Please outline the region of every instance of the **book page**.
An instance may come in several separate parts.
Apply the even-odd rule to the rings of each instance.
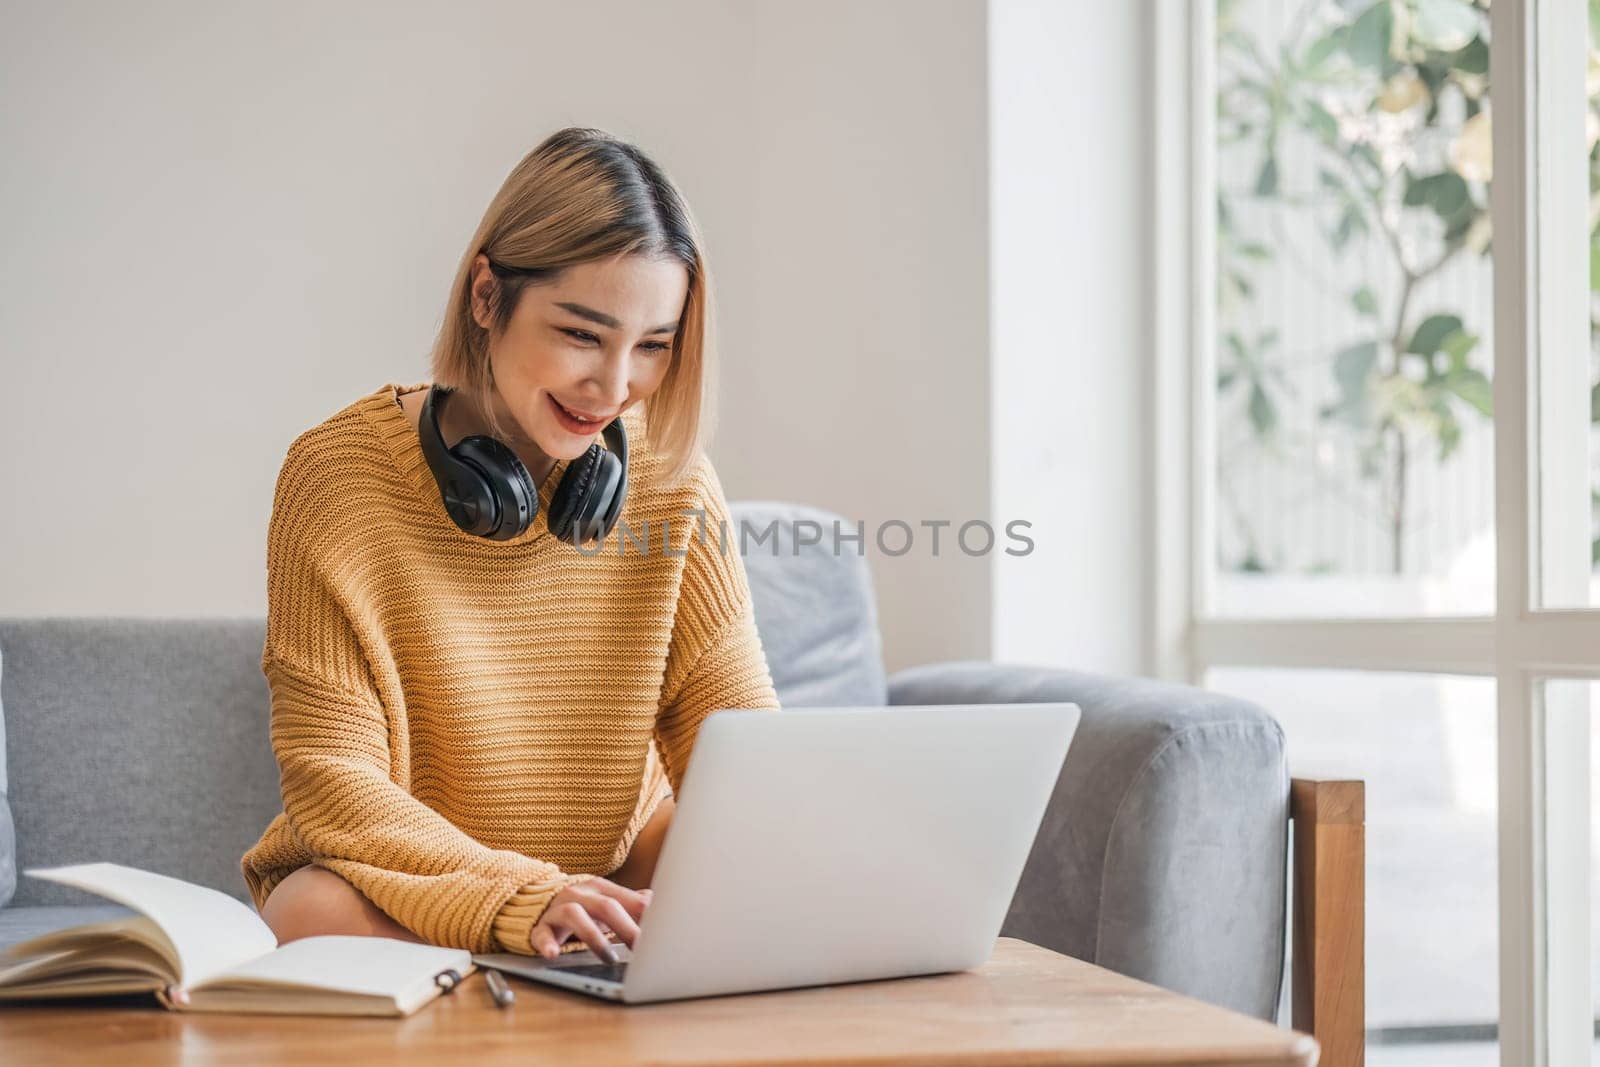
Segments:
[[[156,923],[170,940],[178,958],[180,985],[199,984],[227,969],[276,950],[277,938],[251,907],[219,891],[160,874],[114,863],[103,862],[47,868],[25,868],[27,875],[83,889],[135,909]]]
[[[395,998],[428,982],[438,973],[453,967],[463,979],[475,968],[469,950],[429,945],[385,937],[356,935],[320,935],[293,940],[264,956],[242,963],[198,986],[209,988],[234,988],[258,984],[281,985]]]
[[[176,964],[168,938],[152,920],[140,914],[120,918],[66,927],[8,946],[0,955],[0,999],[16,994],[17,988],[32,986],[45,978],[65,977],[103,971],[117,971],[125,976],[143,974],[162,984],[174,981]]]

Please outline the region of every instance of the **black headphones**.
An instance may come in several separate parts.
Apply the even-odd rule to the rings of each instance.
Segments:
[[[446,511],[458,527],[470,534],[501,542],[523,534],[533,522],[539,507],[538,489],[524,464],[507,445],[491,436],[474,433],[446,449],[437,424],[436,400],[454,391],[434,384],[424,401],[419,422],[422,451],[438,485]],[[560,540],[577,546],[594,538],[603,541],[618,521],[627,491],[627,439],[620,415],[601,430],[610,451],[595,443],[567,467],[551,501],[547,527]]]

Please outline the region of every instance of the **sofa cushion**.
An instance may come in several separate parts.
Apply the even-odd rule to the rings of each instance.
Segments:
[[[834,513],[786,502],[730,501],[727,552],[740,551],[751,587],[757,626],[777,694],[783,706],[880,706],[886,703],[887,692],[873,588],[865,557],[847,542],[835,552],[835,522],[848,535],[855,530]]]
[[[17,877],[15,828],[8,797],[9,790],[7,772],[3,686],[4,672],[3,649],[0,649],[0,909],[8,904],[14,896]]]
[[[90,617],[86,618],[0,618],[12,807],[16,828],[18,869],[107,860],[156,871],[249,900],[238,859],[281,807],[278,770],[269,739],[270,695],[259,663],[265,636],[265,619]],[[11,905],[77,905],[101,898],[22,874]]]

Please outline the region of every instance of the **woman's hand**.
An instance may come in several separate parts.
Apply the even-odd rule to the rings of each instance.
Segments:
[[[651,898],[651,889],[634,890],[600,877],[594,877],[565,888],[554,897],[530,933],[532,951],[546,958],[554,958],[560,954],[561,945],[575,932],[600,959],[615,962],[613,951],[606,930],[614,931],[631,949],[638,934],[637,921],[641,918]]]

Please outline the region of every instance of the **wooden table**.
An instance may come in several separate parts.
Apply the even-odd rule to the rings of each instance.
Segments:
[[[479,969],[458,988],[405,1019],[171,1013],[147,995],[0,1007],[0,1064],[102,1063],[130,1067],[146,1064],[322,1063],[425,1064],[718,1064],[881,1064],[1315,1065],[1318,1047],[1310,1037],[1174,994],[1017,939],[1000,938],[989,962],[970,972],[625,1007],[507,975],[518,1000],[506,1010],[493,1005]]]

